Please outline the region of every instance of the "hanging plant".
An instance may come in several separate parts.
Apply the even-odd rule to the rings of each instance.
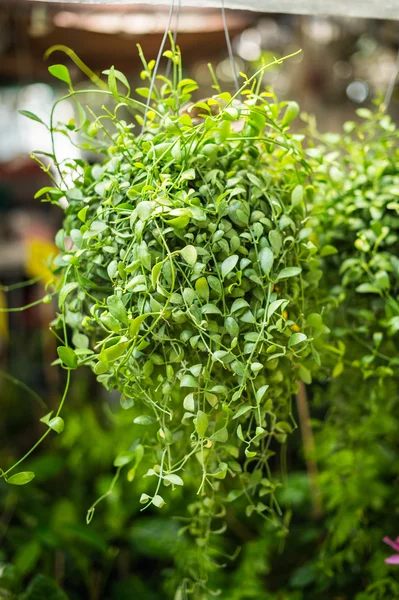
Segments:
[[[350,121],[344,124],[344,134],[326,134],[309,153],[313,159],[315,195],[312,213],[317,219],[316,229],[320,240],[324,276],[321,288],[321,299],[335,308],[329,313],[333,336],[336,340],[334,376],[338,376],[346,366],[360,369],[365,378],[376,377],[383,379],[394,376],[397,369],[399,318],[399,261],[398,257],[399,245],[399,141],[398,130],[382,105],[378,110],[358,109],[357,113],[361,120],[360,124]]]
[[[53,327],[62,341],[58,348],[59,364],[69,373],[76,368],[88,365],[107,390],[119,390],[122,409],[134,409],[131,446],[122,450],[115,459],[116,475],[110,491],[123,468],[131,482],[140,463],[147,467],[148,491],[139,498],[145,508],[173,501],[173,490],[186,484],[197,491],[199,500],[189,506],[189,530],[205,550],[212,532],[212,518],[224,516],[224,504],[245,495],[248,516],[254,512],[284,528],[275,495],[279,483],[271,471],[270,460],[295,426],[290,405],[300,380],[310,383],[312,369],[320,361],[311,341],[323,331],[322,318],[310,310],[312,294],[321,275],[306,211],[309,170],[299,136],[289,134],[290,122],[299,114],[297,103],[278,102],[271,90],[262,90],[262,69],[250,78],[244,77],[241,89],[234,95],[222,91],[214,77],[215,95],[190,105],[191,95],[198,87],[195,81],[183,77],[179,48],[164,52],[172,67],[172,78],[157,76],[158,85],[137,89],[137,95],[150,100],[150,106],[132,97],[126,77],[111,66],[106,84],[87,69],[70,50],[66,51],[101,89],[88,91],[74,91],[67,68],[59,64],[49,68],[52,74],[68,84],[70,92],[55,104],[74,98],[81,122],[54,123],[54,108],[48,128],[53,140],[53,159],[61,183],[37,193],[65,210],[64,225],[55,238],[59,249],[54,272],[59,311]],[[78,131],[81,149],[96,154],[95,165],[80,159],[57,162],[54,135],[56,131],[68,136]],[[113,109],[106,108],[98,115],[78,101],[83,93],[103,94],[114,101]],[[61,432],[64,426],[60,413],[60,409],[41,420],[51,429]],[[155,61],[147,63],[140,51],[143,63],[142,79],[150,83]],[[91,521],[97,501],[87,515]]]
[[[330,334],[320,347],[323,367],[327,367],[328,385],[324,376],[322,386],[315,385],[313,389],[314,404],[326,409],[326,417],[316,437],[317,457],[321,475],[319,481],[325,504],[327,534],[320,550],[318,581],[330,581],[332,576],[349,571],[357,564],[362,564],[365,581],[374,581],[366,590],[366,595],[375,598],[379,592],[394,596],[397,589],[394,573],[391,578],[377,550],[384,536],[395,527],[385,511],[395,494],[397,467],[394,458],[397,447],[397,425],[399,414],[398,390],[399,266],[398,254],[399,248],[399,132],[382,105],[375,110],[357,109],[358,122],[348,121],[341,134],[318,134],[312,127],[308,139],[315,144],[305,152],[312,165],[315,192],[311,209],[313,225],[319,241],[323,275],[318,292],[320,307],[324,306]]]

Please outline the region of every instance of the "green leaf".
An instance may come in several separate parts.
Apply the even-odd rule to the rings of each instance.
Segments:
[[[208,427],[208,417],[203,411],[199,410],[195,419],[194,420],[194,425],[198,434],[201,439],[205,436],[206,431]]]
[[[337,254],[338,252],[337,248],[331,245],[327,245],[323,246],[320,252],[320,256],[323,257],[324,257]]]
[[[288,302],[286,299],[280,299],[272,302],[269,306],[267,314],[267,317],[269,320],[271,316],[284,304]]]
[[[151,217],[154,213],[154,211],[157,206],[156,202],[143,200],[137,205],[136,211],[138,216],[141,221],[145,221]]]
[[[41,546],[36,539],[32,539],[20,547],[13,559],[13,563],[19,574],[23,576],[32,571],[35,567],[39,559],[42,552]]]
[[[68,68],[65,65],[59,64],[55,65],[53,65],[48,67],[48,72],[56,78],[68,84],[68,86],[72,88],[72,84]]]
[[[201,310],[202,314],[216,314],[220,315],[222,314],[220,310],[215,304],[209,303],[205,305],[204,305]]]
[[[190,216],[186,215],[183,215],[170,219],[167,221],[168,225],[169,225],[177,229],[181,229],[185,228],[188,224],[190,220]]]
[[[252,458],[256,456],[256,452],[254,451],[250,451],[248,447],[246,448],[245,449],[245,456],[248,458]]]
[[[199,386],[198,380],[192,375],[190,374],[185,374],[182,378],[180,383],[180,387],[187,387],[198,388]]]
[[[165,502],[163,498],[159,495],[155,495],[152,500],[153,504],[158,508],[162,508],[165,504]]]
[[[116,278],[118,274],[118,262],[117,260],[113,260],[108,264],[107,269],[107,273],[110,279],[112,280]]]
[[[119,101],[120,97],[118,92],[115,74],[115,71],[114,66],[110,66],[112,67],[108,70],[108,86],[111,92],[115,98]]]
[[[181,178],[181,180],[195,180],[196,175],[195,173],[195,169],[191,168],[182,173]]]
[[[305,383],[307,384],[311,384],[312,382],[312,376],[310,371],[302,365],[300,365],[298,369],[299,378]]]
[[[292,192],[291,197],[291,202],[293,207],[297,206],[301,204],[303,200],[303,189],[302,185],[297,185]]]
[[[98,220],[94,220],[91,224],[89,229],[83,234],[83,238],[86,239],[90,239],[94,237],[96,237],[105,231],[108,227],[107,223],[103,221]]]
[[[259,260],[261,268],[264,274],[267,275],[269,274],[272,268],[274,260],[274,256],[273,252],[270,248],[266,247],[265,247],[260,250],[259,255]]]
[[[34,479],[35,475],[35,473],[31,471],[26,471],[24,472],[20,472],[15,474],[11,476],[7,479],[7,483],[13,485],[24,485],[28,483]]]
[[[310,313],[307,317],[307,326],[310,326],[312,329],[312,335],[314,338],[317,337],[323,333],[324,327],[323,321],[321,316],[317,313]]]
[[[51,419],[51,417],[54,411],[51,411],[48,413],[40,419],[40,423],[41,422],[45,424],[48,425]]]
[[[359,293],[365,293],[380,294],[381,290],[377,287],[369,283],[364,283],[357,286],[356,291]]]
[[[356,114],[362,118],[365,119],[371,119],[373,116],[373,114],[371,110],[366,108],[360,108],[356,109]]]
[[[156,419],[153,417],[149,415],[141,415],[137,417],[136,417],[133,422],[136,424],[143,425],[153,425],[155,422],[156,424]]]
[[[175,485],[183,486],[184,484],[182,478],[175,474],[164,475],[164,480],[165,480]]]
[[[130,339],[129,341],[125,336],[121,337],[119,342],[113,344],[108,347],[103,347],[99,356],[99,360],[103,362],[108,363],[117,360],[125,351],[130,343]]]
[[[26,110],[21,110],[17,111],[22,115],[45,126],[47,129],[47,125],[36,115],[30,111]]]
[[[36,192],[34,196],[34,199],[36,199],[45,194],[53,192],[59,193],[59,190],[56,188],[48,186],[44,186],[46,187],[43,187]]]
[[[205,277],[201,277],[196,281],[195,286],[196,291],[199,297],[206,301],[210,300],[209,299],[209,288],[208,283]]]
[[[113,463],[115,467],[121,467],[126,465],[130,463],[135,457],[135,453],[133,452],[125,452],[118,454]]]
[[[125,410],[127,410],[133,407],[135,403],[133,398],[131,398],[128,396],[124,394],[122,394],[120,398],[120,403],[121,407]]]
[[[138,248],[137,256],[139,260],[146,270],[151,271],[151,254],[146,243],[147,242],[142,241]]]
[[[155,289],[156,288],[160,273],[164,264],[164,262],[163,261],[154,265],[151,272],[151,279],[152,285]]]
[[[225,326],[226,330],[231,337],[234,338],[238,336],[239,332],[239,327],[236,321],[233,317],[230,316],[226,318],[225,322]]]
[[[58,346],[57,351],[58,355],[62,362],[65,366],[71,369],[76,369],[78,365],[77,357],[73,349],[69,347],[63,346]]]
[[[284,116],[282,120],[282,125],[285,126],[289,125],[299,114],[300,110],[299,105],[295,102],[293,101],[288,103]]]
[[[81,220],[84,224],[86,221],[88,209],[90,207],[86,206],[79,211],[77,217],[78,215],[79,220]]]
[[[214,432],[210,438],[212,441],[224,443],[228,440],[228,431],[226,427],[224,427]]]
[[[344,364],[342,361],[338,361],[334,367],[334,368],[332,372],[332,377],[335,378],[342,374],[342,373],[344,370]]]
[[[126,96],[130,96],[131,89],[128,81],[125,75],[121,72],[113,67],[110,68],[112,68],[113,72],[113,77],[121,82],[127,88],[126,95]],[[109,75],[111,70],[111,69],[108,69],[101,72],[105,75]],[[116,83],[115,81],[115,85],[116,87]]]
[[[109,370],[109,365],[108,363],[101,360],[99,360],[95,365],[93,369],[93,372],[97,375],[101,375],[105,373]]]
[[[150,91],[148,87],[137,87],[136,90],[135,90],[138,95],[144,98],[148,98],[150,93]],[[155,95],[153,91],[150,98],[155,99]]]
[[[215,291],[218,295],[221,295],[222,293],[223,288],[221,283],[219,279],[218,278],[211,275],[207,277],[207,280],[211,289]]]
[[[133,339],[136,337],[144,320],[149,316],[148,312],[147,314],[140,315],[131,321],[129,328],[130,337]]]
[[[289,267],[282,269],[282,271],[278,274],[277,279],[278,280],[286,279],[292,277],[296,276],[301,273],[302,269],[299,267]]]
[[[289,341],[288,346],[291,347],[300,343],[306,340],[307,338],[307,336],[303,333],[295,333],[290,337]]]
[[[76,282],[72,282],[65,284],[61,289],[59,295],[59,307],[61,308],[64,306],[67,296],[74,290],[78,288],[78,283]]]
[[[245,439],[242,430],[242,426],[243,425],[239,424],[236,432],[238,437],[241,441],[245,442]]]
[[[194,394],[192,393],[191,393],[187,395],[186,396],[183,401],[183,406],[185,409],[186,410],[190,412],[194,412],[195,408]]]
[[[256,399],[258,405],[262,400],[266,392],[269,387],[270,386],[266,384],[259,388],[256,393]]]
[[[185,78],[181,80],[180,80],[178,84],[178,89],[180,89],[185,86],[190,85],[197,85],[197,82],[194,80],[189,78]],[[173,58],[173,52],[170,57],[171,58]],[[166,52],[165,51],[164,56],[166,56]]]
[[[254,408],[253,406],[249,405],[242,405],[237,411],[233,417],[233,420],[238,418],[240,417]]]
[[[244,299],[242,298],[238,298],[238,299],[234,301],[232,306],[231,307],[231,313],[237,312],[239,310],[245,307],[247,307],[249,306],[248,302]]]
[[[116,296],[111,296],[107,298],[107,304],[109,311],[113,317],[117,319],[117,320],[125,325],[129,325],[129,323],[126,310],[122,300]]]
[[[213,473],[208,473],[208,476],[223,480],[226,476],[228,467],[227,463],[223,462],[221,462],[218,466],[217,470]]]
[[[282,245],[282,238],[280,233],[276,230],[271,230],[269,233],[269,241],[275,255],[277,255],[280,253]]]
[[[232,502],[242,496],[244,492],[243,490],[232,490],[228,493],[227,500],[228,502]]]
[[[244,312],[244,314],[239,319],[245,323],[256,323],[256,320],[254,314],[249,310],[248,310]]]
[[[221,272],[222,278],[225,278],[235,267],[239,259],[238,255],[234,255],[230,256],[224,260],[221,266]]]
[[[53,430],[60,434],[64,429],[64,422],[62,418],[58,416],[56,416],[48,422],[48,426]]]
[[[80,229],[75,229],[70,230],[70,237],[72,241],[77,248],[81,248],[83,245],[83,240],[82,235]]]
[[[181,254],[184,259],[189,265],[193,265],[196,263],[197,259],[197,251],[195,247],[191,245],[188,245],[181,250]]]

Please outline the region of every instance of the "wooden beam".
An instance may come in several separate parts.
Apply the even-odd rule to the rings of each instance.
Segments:
[[[142,67],[135,44],[141,45],[147,59],[156,58],[167,21],[167,7],[158,7],[155,12],[150,6],[120,6],[116,8],[83,4],[70,5],[66,2],[46,4],[49,8],[48,17],[42,32],[38,35],[33,34],[31,24],[31,12],[33,7],[40,3],[33,3],[26,0],[10,0],[17,5],[1,4],[9,0],[0,0],[0,5],[8,7],[7,15],[10,21],[10,27],[16,31],[14,46],[0,58],[0,77],[47,81],[55,82],[48,72],[48,65],[54,62],[66,62],[72,71],[75,81],[79,80],[80,74],[71,61],[59,52],[54,53],[50,60],[44,61],[43,56],[47,49],[54,45],[64,45],[70,47],[92,69],[99,72],[113,65],[130,77],[137,76]],[[213,10],[200,11],[191,8],[180,22],[178,41],[186,66],[194,63],[220,59],[227,55],[224,29],[220,11]],[[253,13],[238,12],[229,18],[230,35],[233,37],[254,24],[257,16]],[[97,30],[91,19],[92,15],[105,17],[114,11],[119,18],[116,25],[120,24],[122,30],[108,31]],[[130,26],[147,19],[150,30],[137,26],[135,31],[123,30],[123,24],[128,18]],[[102,17],[101,26],[105,23]]]
[[[95,71],[101,72],[113,65],[129,77],[137,76],[142,67],[135,44],[140,43],[147,58],[156,58],[162,36],[157,35],[135,36],[111,35],[57,28],[49,34],[43,37],[30,40],[30,53],[20,52],[16,55],[3,56],[0,60],[0,77],[14,78],[55,82],[54,78],[49,75],[48,66],[55,62],[65,62],[71,69],[75,81],[84,78],[70,60],[60,52],[54,53],[50,60],[44,61],[43,56],[46,50],[51,46],[58,43],[71,47],[86,64]],[[224,32],[218,31],[207,33],[205,46],[201,43],[204,39],[204,34],[179,34],[179,45],[182,51],[185,66],[200,61],[206,62],[226,54]],[[231,33],[235,35],[241,31],[243,27]]]
[[[393,0],[266,0],[224,0],[225,8],[251,10],[259,12],[276,13],[301,14],[321,16],[325,15],[332,16],[355,17],[399,20],[399,0]],[[138,2],[131,0],[94,0],[64,0],[63,4],[64,8],[69,4],[85,4],[129,5],[140,4],[163,5],[170,5],[172,0],[142,0]],[[182,7],[193,7],[221,7],[221,0],[182,0]],[[24,0],[28,2],[38,3],[44,0]],[[45,3],[53,4],[58,0],[45,0]]]

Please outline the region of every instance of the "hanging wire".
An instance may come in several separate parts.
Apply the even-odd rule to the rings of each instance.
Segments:
[[[149,89],[149,94],[147,100],[143,119],[143,123],[141,133],[143,134],[144,132],[152,95],[159,66],[162,56],[167,37],[169,32],[174,11],[175,0],[171,0],[167,24],[165,30],[158,53],[155,65],[153,71]],[[239,84],[230,37],[225,11],[224,0],[221,0],[221,8],[222,18],[225,36],[229,59],[235,85],[237,92],[239,89]],[[181,9],[181,0],[178,0],[178,4],[174,29],[174,33],[173,38],[175,44],[177,39],[179,21]],[[169,63],[166,72],[166,77],[168,77],[172,63]]]
[[[178,0],[178,5],[176,14],[174,27],[173,38],[174,45],[176,45],[179,23],[181,7],[181,0]],[[166,68],[165,77],[168,78],[169,76],[172,64],[171,61],[169,61]]]
[[[175,0],[172,0],[171,3],[168,18],[167,24],[165,30],[158,53],[151,80],[149,90],[146,106],[143,119],[143,123],[141,133],[142,134],[144,133],[148,112],[150,106],[152,93],[154,88],[157,73],[162,56],[164,48],[170,27],[174,9]]]
[[[232,72],[234,79],[235,86],[237,92],[239,89],[238,77],[236,70],[236,62],[235,64],[232,48],[228,27],[225,10],[224,1],[225,0],[221,0],[221,10],[223,23],[226,42]]]
[[[398,49],[397,57],[396,61],[393,74],[392,74],[385,96],[384,101],[385,109],[387,110],[389,106],[395,86],[396,82],[399,72],[399,47]]]

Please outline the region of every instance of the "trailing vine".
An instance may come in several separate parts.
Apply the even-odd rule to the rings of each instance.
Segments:
[[[317,546],[308,562],[296,569],[290,580],[324,598],[328,588],[335,597],[360,575],[371,583],[356,599],[397,597],[399,586],[375,548],[384,536],[397,536],[388,506],[395,501],[398,401],[399,262],[398,257],[399,201],[399,133],[382,106],[373,111],[357,110],[361,123],[346,122],[343,134],[318,134],[310,118],[306,135],[290,134],[290,124],[300,113],[296,102],[279,102],[271,90],[262,88],[262,68],[233,95],[222,91],[213,72],[214,96],[193,102],[198,84],[184,77],[178,46],[164,53],[171,65],[171,79],[159,75],[152,87],[154,60],[147,63],[140,48],[143,86],[132,95],[127,78],[113,67],[105,72],[106,81],[90,71],[71,50],[57,45],[48,52],[65,51],[98,89],[75,90],[66,66],[54,65],[48,70],[68,86],[68,93],[56,102],[47,124],[28,111],[23,114],[45,125],[54,144],[46,165],[38,151],[34,157],[54,181],[36,194],[64,210],[64,225],[55,238],[59,253],[52,265],[54,280],[47,283],[46,297],[17,311],[58,298],[58,311],[51,328],[59,342],[57,363],[66,371],[66,385],[58,409],[43,416],[44,434],[28,453],[0,475],[8,484],[21,485],[33,480],[33,471],[13,472],[53,430],[60,434],[64,428],[62,413],[73,371],[86,365],[106,389],[120,392],[121,411],[113,426],[124,433],[116,443],[113,477],[87,512],[89,524],[100,502],[113,494],[122,479],[136,488],[143,509],[159,509],[185,497],[186,513],[177,515],[196,543],[176,545],[174,559],[176,570],[164,587],[177,600],[193,595],[200,600],[221,594],[217,574],[209,584],[209,573],[231,557],[220,537],[235,510],[263,518],[263,538],[248,542],[241,564],[222,596],[241,598],[240,579],[254,576],[244,593],[253,598],[266,593],[263,578],[278,542],[268,532],[277,529],[281,539],[287,535],[290,510],[284,515],[279,502],[287,507],[288,488],[280,491],[287,439],[296,427],[291,404],[301,382],[309,386],[316,437],[316,452],[324,511],[323,520],[311,522],[305,537]],[[56,160],[56,132],[68,136],[90,159]],[[78,118],[65,124],[54,121],[57,104],[73,100]],[[88,100],[91,95],[106,102],[98,114]],[[130,440],[126,447],[126,418],[132,420]],[[301,473],[296,495],[306,499]],[[289,590],[284,597],[305,597]]]
[[[60,252],[53,263],[59,310],[52,329],[60,341],[58,362],[67,372],[67,388],[72,370],[82,366],[90,367],[106,390],[119,390],[122,409],[140,409],[132,424],[132,444],[115,458],[115,477],[108,492],[93,504],[86,519],[90,522],[99,501],[111,493],[122,470],[132,482],[140,463],[146,466],[152,489],[140,497],[143,509],[173,501],[173,489],[186,485],[195,488],[199,500],[188,507],[188,529],[197,539],[200,559],[198,570],[186,590],[206,589],[207,571],[214,562],[207,550],[212,535],[223,533],[225,504],[245,496],[248,515],[255,513],[286,530],[275,492],[280,484],[272,473],[269,462],[295,426],[291,405],[300,380],[310,384],[312,370],[321,362],[312,341],[324,331],[323,319],[309,308],[321,274],[305,204],[313,189],[308,184],[310,169],[301,146],[302,137],[289,134],[289,126],[300,110],[296,103],[278,102],[272,91],[262,89],[263,68],[250,78],[243,76],[243,85],[235,95],[222,91],[214,78],[215,95],[190,105],[191,95],[198,87],[195,81],[183,77],[180,50],[173,46],[164,54],[172,63],[172,78],[157,76],[148,113],[144,102],[131,97],[127,78],[112,66],[107,72],[107,85],[85,71],[101,89],[88,91],[74,90],[66,66],[51,66],[49,72],[69,85],[69,93],[55,104],[73,98],[80,122],[55,123],[53,110],[47,127],[53,143],[52,161],[58,172],[58,184],[41,189],[37,195],[65,209],[64,225],[55,238]],[[57,162],[54,132],[79,135],[78,147],[97,156],[94,164],[80,159]],[[81,94],[104,94],[115,103],[96,116],[90,106],[80,105]],[[65,425],[60,415],[66,392],[54,417],[53,412],[41,419],[48,427],[42,439],[52,430],[60,433]],[[147,63],[140,49],[143,65],[142,80],[151,81],[154,62]],[[138,95],[148,99],[149,87],[136,89]],[[34,474],[19,473],[13,476],[29,478]]]

